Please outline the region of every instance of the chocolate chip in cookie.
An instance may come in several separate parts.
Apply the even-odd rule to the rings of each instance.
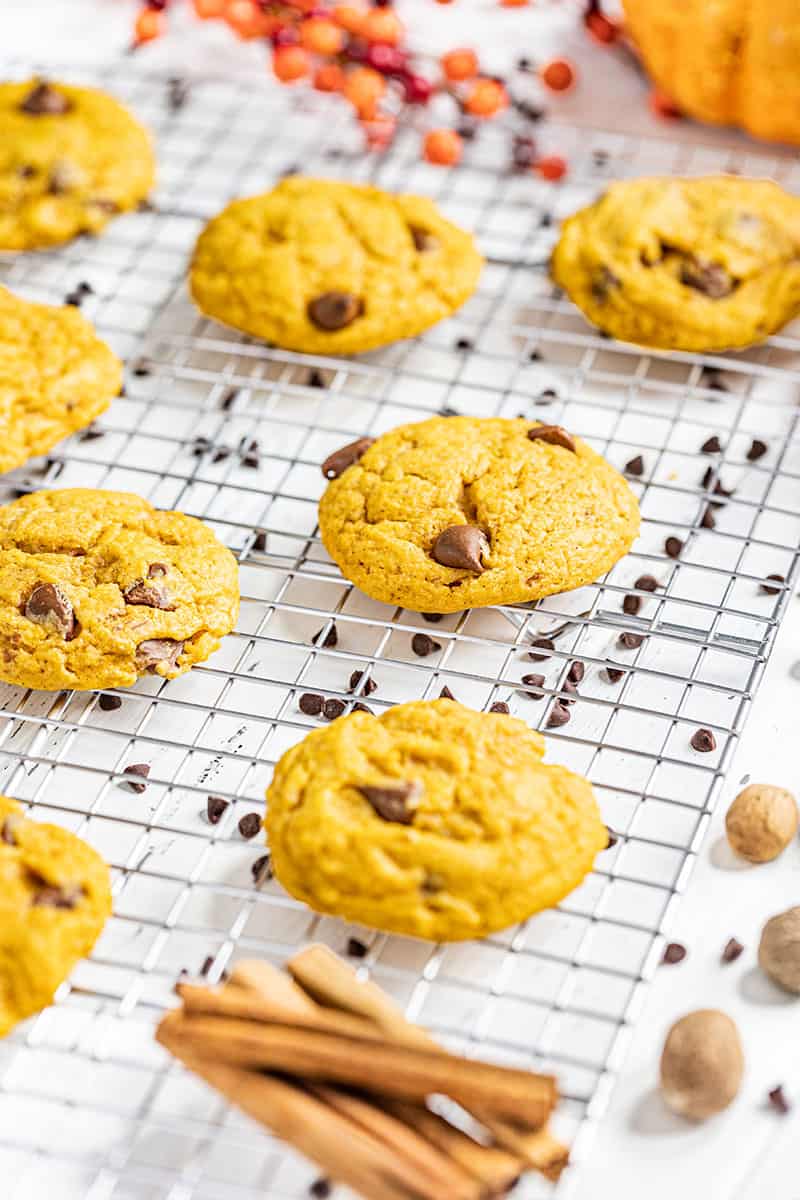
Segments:
[[[84,893],[83,888],[77,884],[67,884],[59,886],[46,886],[42,888],[34,895],[32,903],[34,907],[45,907],[70,910],[76,908]]]
[[[608,266],[602,266],[594,276],[591,283],[591,289],[593,298],[599,302],[604,302],[612,291],[620,286],[620,280]]]
[[[338,331],[352,324],[365,311],[362,299],[350,293],[338,291],[329,291],[308,302],[307,311],[310,321],[319,329],[326,332]]]
[[[76,636],[77,624],[71,602],[60,588],[55,584],[42,582],[36,584],[25,603],[24,614],[28,619],[59,634],[66,641],[70,641]]]
[[[45,81],[39,81],[23,99],[19,106],[21,111],[29,115],[39,116],[44,115],[62,115],[69,111],[72,106],[70,100],[61,92],[57,90]]]
[[[482,560],[489,552],[489,544],[485,534],[478,526],[468,524],[448,526],[435,539],[431,552],[432,558],[441,565],[452,568],[469,570],[480,573],[485,569]]]
[[[324,477],[329,480],[337,478],[350,466],[359,460],[375,441],[373,437],[363,437],[340,448],[325,459],[321,468]]]
[[[422,792],[422,785],[417,781],[403,781],[393,785],[356,785],[358,790],[382,819],[396,823],[411,824]]]
[[[532,441],[540,440],[550,444],[559,446],[574,453],[576,452],[576,443],[570,434],[560,426],[542,424],[529,430],[527,436]]]
[[[165,663],[170,667],[175,667],[179,656],[183,649],[184,642],[168,638],[162,639],[149,639],[142,642],[137,647],[135,663],[137,669],[141,672],[151,671],[161,663]]]
[[[435,235],[419,226],[409,226],[413,243],[416,250],[421,253],[431,252],[437,249],[439,245],[439,240]]]
[[[167,611],[174,611],[176,606],[169,596],[164,585],[157,581],[160,574],[165,573],[166,569],[163,564],[153,564],[148,571],[148,576],[151,582],[140,580],[131,585],[124,591],[123,596],[126,604],[145,606]],[[154,568],[160,568],[154,573]]]
[[[689,257],[681,264],[680,282],[713,300],[725,298],[735,290],[736,282],[730,274],[721,265],[710,262],[705,262],[693,257]]]
[[[13,846],[17,845],[16,830],[22,822],[23,818],[20,815],[12,813],[7,816],[0,827],[0,841],[7,845]]]

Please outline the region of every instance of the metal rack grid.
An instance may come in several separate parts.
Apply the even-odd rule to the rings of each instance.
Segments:
[[[601,338],[550,285],[544,267],[558,217],[588,199],[609,178],[657,171],[699,173],[732,167],[724,151],[562,126],[548,128],[571,157],[571,179],[559,188],[503,170],[503,147],[490,133],[473,145],[458,171],[442,171],[420,163],[411,129],[382,160],[354,156],[349,126],[315,101],[261,88],[210,81],[195,85],[184,108],[171,111],[165,81],[115,66],[90,77],[125,99],[158,132],[161,175],[155,209],[120,218],[99,238],[4,262],[2,280],[31,298],[58,300],[83,279],[95,289],[83,309],[129,364],[126,392],[98,422],[102,438],[72,437],[46,459],[5,478],[1,492],[55,485],[128,489],[206,519],[241,560],[242,612],[237,630],[210,661],[173,683],[144,678],[108,713],[93,693],[37,693],[0,684],[0,788],[88,839],[115,868],[115,912],[90,961],[80,965],[51,1008],[0,1043],[0,1171],[9,1200],[218,1200],[304,1196],[314,1172],[164,1059],[151,1033],[181,968],[196,973],[210,955],[212,980],[239,956],[263,955],[279,962],[308,939],[323,939],[341,952],[354,933],[370,946],[364,968],[448,1043],[480,1056],[555,1070],[567,1097],[559,1121],[581,1163],[660,956],[673,904],[683,889],[795,578],[800,537],[800,337],[791,327],[762,347],[722,357],[648,354]],[[306,689],[351,701],[347,680],[356,668],[376,680],[372,709],[449,689],[478,709],[500,698],[537,729],[576,657],[587,669],[569,725],[549,732],[549,756],[589,776],[618,843],[600,857],[594,874],[559,907],[482,943],[436,946],[359,929],[311,913],[270,881],[255,887],[250,868],[263,848],[240,840],[235,825],[245,811],[260,811],[274,761],[317,722],[298,711],[298,697]],[[345,441],[441,410],[484,415],[527,415],[563,423],[619,466],[641,453],[642,534],[633,552],[597,584],[532,605],[461,613],[430,626],[417,614],[372,602],[346,583],[326,556],[315,530],[321,459]],[[204,219],[233,195],[257,191],[300,163],[307,173],[340,175],[431,194],[450,216],[475,230],[488,261],[477,295],[456,316],[421,337],[354,360],[312,358],[265,347],[198,316],[182,282],[191,245]],[[519,690],[532,636],[554,638],[541,702]],[[800,187],[800,167],[776,154],[751,154],[742,168]],[[733,495],[717,511],[714,531],[700,526],[710,496],[699,480],[711,462]],[[621,602],[643,572],[660,581],[635,616],[624,615]],[[121,768],[143,760],[152,765],[147,790],[139,796],[122,786]],[[410,652],[411,635],[420,628],[432,634],[442,649],[424,660]],[[704,756],[691,749],[689,736],[701,724],[715,731],[717,750]],[[203,816],[209,792],[234,802],[215,828]],[[236,450],[242,438],[258,440],[258,467],[244,466]],[[664,555],[664,538],[673,533],[686,542],[679,560]],[[623,629],[645,635],[638,650],[618,647]],[[712,459],[698,449],[715,432],[725,448]],[[746,460],[753,437],[770,447],[758,462]],[[788,581],[773,595],[759,587],[774,572]],[[613,684],[601,671],[611,659],[626,672]],[[519,1195],[551,1194],[531,1178]],[[198,437],[232,453],[197,452]],[[339,643],[323,645],[334,622]]]

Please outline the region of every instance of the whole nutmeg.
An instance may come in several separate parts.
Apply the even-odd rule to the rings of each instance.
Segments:
[[[665,1040],[660,1066],[661,1091],[666,1104],[678,1114],[694,1120],[704,1120],[727,1108],[739,1091],[744,1067],[744,1057],[737,1027],[728,1015],[718,1010],[704,1009],[692,1012],[679,1019],[670,1029]]]
[[[766,862],[775,859],[798,833],[798,809],[794,796],[786,789],[766,784],[751,784],[739,793],[732,803],[726,815],[726,834],[732,849],[738,854],[752,862]]]
[[[767,921],[762,931],[758,952],[759,965],[772,980],[787,991],[800,995],[800,906],[796,906],[774,916]]]

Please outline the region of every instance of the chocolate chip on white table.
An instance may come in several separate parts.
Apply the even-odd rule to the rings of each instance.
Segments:
[[[716,519],[713,511],[713,507],[710,505],[705,509],[700,521],[700,527],[707,529],[714,529],[716,526]]]
[[[309,301],[307,308],[308,319],[319,329],[326,332],[333,332],[344,328],[353,323],[364,312],[364,306],[361,298],[350,293],[339,291],[329,291]]]
[[[665,539],[664,547],[667,556],[674,559],[679,559],[684,548],[684,542],[676,536],[670,536]]]
[[[411,646],[413,653],[420,657],[426,657],[435,652],[441,649],[441,645],[428,635],[424,633],[417,633],[412,636]]]
[[[644,574],[636,579],[634,586],[639,590],[654,592],[658,589],[659,584],[655,577],[649,574]]]
[[[365,672],[358,670],[354,670],[349,679],[349,684],[348,691],[353,692],[359,691],[363,695],[367,696],[373,694],[377,689],[378,685],[372,677],[368,676],[365,679]],[[362,686],[362,678],[364,681]]]
[[[720,440],[718,436],[712,435],[703,443],[700,449],[703,454],[716,454],[721,452],[722,448]]]
[[[785,577],[777,573],[772,573],[767,576],[765,580],[772,581],[778,586],[774,586],[766,581],[760,585],[761,592],[768,595],[772,595],[779,594],[783,589],[783,585],[785,582]]]
[[[706,728],[700,728],[691,736],[691,745],[696,751],[704,753],[712,751],[716,749],[716,740],[712,731]]]
[[[134,763],[123,768],[123,774],[135,777],[121,782],[121,785],[138,794],[143,793],[147,787],[146,783],[141,781],[147,779],[151,768],[149,764],[143,763]]]
[[[748,462],[755,462],[762,458],[768,451],[768,446],[762,439],[754,438],[748,451],[746,457]]]
[[[576,452],[576,443],[570,434],[560,426],[543,424],[530,429],[527,434],[528,439],[532,441],[540,440],[552,445],[558,446],[574,453]]]
[[[166,638],[162,639],[148,639],[139,644],[137,648],[135,662],[137,670],[144,672],[154,669],[158,664],[165,662],[171,667],[175,666],[178,658],[183,649],[184,642],[173,639]]]
[[[682,283],[713,300],[725,298],[732,293],[736,286],[736,282],[730,274],[721,265],[709,262],[703,262],[693,257],[688,257],[681,266],[680,278]]]
[[[721,963],[726,964],[734,962],[740,957],[745,947],[734,936],[727,941],[721,955]]]
[[[72,106],[69,98],[45,81],[39,81],[23,99],[19,106],[21,111],[29,115],[39,116],[62,115],[69,111]]]
[[[229,802],[222,797],[216,796],[207,796],[207,817],[210,824],[215,825],[219,823],[222,817],[229,806]]]
[[[40,582],[35,585],[25,604],[24,615],[30,620],[60,635],[66,642],[76,637],[77,627],[72,604],[61,588],[52,583]]]
[[[327,457],[322,464],[321,471],[325,478],[329,480],[337,478],[350,466],[357,462],[374,443],[376,439],[371,437],[363,437],[342,447]]]
[[[238,823],[238,829],[240,834],[243,838],[248,840],[256,836],[260,832],[262,825],[261,816],[257,813],[248,813],[241,817]]]
[[[554,641],[546,637],[536,637],[531,643],[531,647],[537,647],[547,651],[555,651]],[[528,652],[528,656],[533,662],[545,661],[550,657],[550,653],[537,653],[532,649]]]
[[[469,570],[480,573],[485,569],[482,560],[489,552],[489,543],[482,529],[474,525],[464,524],[447,527],[438,535],[432,547],[431,554],[435,561],[446,567]]]
[[[768,1101],[771,1108],[779,1114],[784,1115],[791,1111],[791,1105],[784,1093],[782,1085],[779,1085],[768,1092]]]
[[[46,886],[37,891],[32,900],[33,906],[69,910],[76,908],[84,894],[83,888],[78,884],[67,884],[58,886]]]
[[[665,965],[674,965],[682,961],[686,958],[688,952],[685,946],[677,942],[670,942],[665,947],[662,956],[661,962]]]
[[[642,455],[637,455],[625,464],[624,473],[635,476],[639,476],[643,475],[645,467],[644,461]]]
[[[417,781],[401,781],[395,784],[379,785],[355,785],[358,790],[382,819],[394,823],[411,824],[422,793],[422,785]]]

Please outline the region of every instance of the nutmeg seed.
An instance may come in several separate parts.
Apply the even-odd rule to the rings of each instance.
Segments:
[[[737,1027],[728,1015],[718,1010],[707,1009],[688,1013],[672,1025],[665,1040],[660,1066],[661,1091],[666,1104],[675,1112],[693,1120],[704,1120],[728,1107],[739,1091],[744,1068],[744,1057]]]
[[[738,854],[752,862],[759,863],[770,861],[779,856],[798,832],[798,809],[794,796],[786,789],[766,784],[751,784],[737,795],[727,812],[725,821],[727,838],[733,850]]]

